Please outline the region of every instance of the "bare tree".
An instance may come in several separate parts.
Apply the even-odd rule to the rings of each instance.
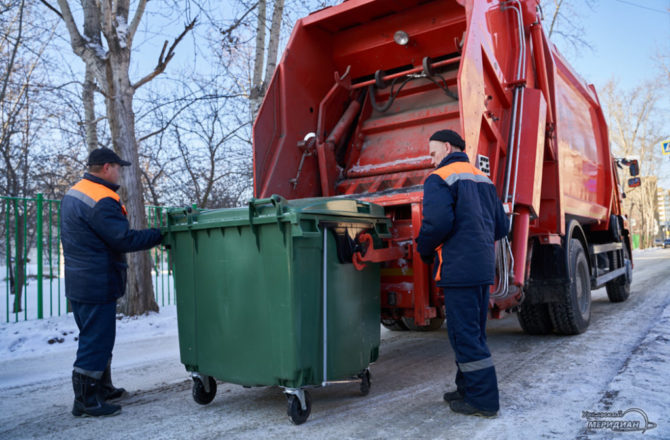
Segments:
[[[39,172],[31,154],[32,147],[38,142],[37,135],[45,120],[40,101],[40,77],[42,73],[39,67],[50,35],[26,27],[34,16],[33,6],[24,0],[11,0],[0,3],[0,194],[14,198],[2,201],[2,251],[9,269],[11,291],[15,294],[13,312],[22,311],[22,290],[27,281],[25,269],[28,253],[35,241],[35,222],[31,221],[36,207],[24,199],[35,189],[35,177]],[[6,236],[11,237],[8,242],[3,241]],[[10,222],[3,221],[8,217]]]
[[[243,118],[230,117],[225,111],[232,103],[222,100],[208,100],[204,105],[191,107],[178,124],[174,124],[173,131],[180,157],[179,164],[186,171],[187,181],[177,185],[188,190],[187,197],[199,206],[209,208],[217,208],[235,206],[244,185],[239,185],[240,181],[249,178],[247,164],[251,149],[241,147],[239,133],[247,124]]]
[[[234,19],[217,20],[213,15],[208,16],[213,25],[219,29],[224,56],[236,56],[237,63],[229,68],[234,69],[239,78],[247,78],[244,87],[248,97],[250,121],[255,119],[279,60],[281,44],[289,35],[296,20],[315,10],[340,3],[340,0],[310,1],[286,0],[259,0],[252,3],[244,0],[233,1],[239,11]]]
[[[104,96],[107,122],[110,130],[113,149],[132,164],[123,174],[124,199],[128,210],[131,228],[142,229],[147,225],[144,209],[144,201],[135,128],[135,117],[133,109],[133,98],[137,89],[146,84],[163,72],[174,56],[177,45],[195,24],[195,20],[191,21],[169,47],[166,40],[153,71],[135,82],[131,81],[129,74],[130,57],[134,38],[147,4],[147,0],[139,0],[130,22],[130,0],[81,0],[84,33],[82,34],[71,11],[68,0],[58,0],[61,15],[66,25],[73,51],[84,61],[88,73],[86,85],[91,86],[91,76],[95,79],[96,90]],[[153,298],[153,291],[150,273],[151,263],[148,252],[129,253],[129,263],[127,293],[119,303],[119,310],[128,316],[159,309]],[[86,127],[92,131],[96,120],[94,111],[86,110]],[[98,144],[87,136],[89,149]]]
[[[544,13],[545,28],[548,36],[552,41],[560,41],[565,43],[566,48],[571,48],[574,52],[579,52],[583,49],[593,49],[590,43],[584,38],[585,30],[582,20],[582,16],[577,8],[580,5],[592,10],[598,0],[542,0],[540,4]]]
[[[250,99],[250,108],[251,120],[255,119],[277,64],[279,42],[281,35],[281,27],[283,19],[284,0],[275,0],[271,21],[267,17],[266,0],[259,0],[257,8],[256,36],[255,41],[255,53],[253,67],[253,76],[249,95]],[[269,38],[266,43],[266,27],[269,31]]]
[[[632,218],[636,220],[636,232],[640,233],[642,248],[652,245],[655,226],[655,220],[659,166],[659,155],[658,146],[663,137],[659,128],[657,83],[644,83],[628,91],[619,86],[615,81],[609,81],[601,92],[608,117],[609,132],[614,154],[619,157],[636,158],[640,164],[642,183],[641,187],[628,189],[627,196],[624,200],[624,208]]]

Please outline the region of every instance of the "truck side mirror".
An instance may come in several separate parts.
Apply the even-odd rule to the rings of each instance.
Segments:
[[[634,177],[639,175],[639,165],[638,160],[631,160],[629,164],[630,175],[633,177]]]
[[[641,180],[639,177],[635,177],[628,180],[628,186],[631,188],[639,187],[641,184]]]

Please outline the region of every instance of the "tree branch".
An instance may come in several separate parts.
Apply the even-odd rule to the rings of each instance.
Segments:
[[[149,138],[157,135],[163,132],[171,126],[174,121],[181,113],[187,109],[196,102],[198,101],[210,99],[217,99],[224,98],[222,99],[234,98],[244,96],[240,94],[235,94],[233,95],[207,95],[194,98],[190,100],[175,112],[163,126],[150,133],[147,134],[138,139],[138,143],[139,143]]]
[[[21,43],[22,36],[23,20],[23,14],[24,10],[25,0],[22,0],[19,11],[18,31],[18,35],[16,39],[16,43],[13,48],[11,56],[7,69],[6,75],[3,81],[2,88],[0,95],[0,102],[4,102],[5,95],[11,73],[13,70],[14,63],[16,54]]]
[[[127,35],[128,47],[132,47],[132,41],[136,32],[144,12],[148,0],[140,0],[132,20],[129,26]]]
[[[259,1],[253,3],[241,17],[235,21],[226,29],[219,29],[219,33],[220,32],[224,38],[231,35],[233,31],[237,29],[243,22],[246,17],[257,7]]]
[[[56,14],[62,19],[64,19],[63,15],[53,6],[50,4],[45,0],[41,0],[39,1],[47,7],[47,8],[51,10]]]
[[[68,3],[68,0],[57,0],[61,10],[66,27],[70,36],[71,44],[74,53],[80,57],[86,64],[90,64],[96,76],[101,82],[105,76],[104,63],[106,56],[101,45],[89,44],[79,32]],[[98,9],[96,6],[96,13]]]
[[[57,0],[62,12],[62,17],[65,22],[67,30],[71,38],[71,45],[74,52],[78,55],[82,57],[86,47],[85,41],[79,32],[71,11],[67,0]]]
[[[163,48],[159,57],[157,65],[154,70],[136,83],[130,86],[135,90],[154,79],[155,77],[164,72],[168,64],[175,54],[174,51],[176,47],[187,33],[192,30],[196,22],[197,18],[191,21],[185,28],[182,33],[178,36],[165,54],[165,50],[167,46],[167,39],[165,42]]]

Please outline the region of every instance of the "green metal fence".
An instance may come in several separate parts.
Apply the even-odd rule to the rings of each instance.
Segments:
[[[173,304],[175,303],[175,293],[171,269],[170,254],[163,246],[158,246],[150,250],[153,262],[154,270],[154,283],[153,283],[156,302],[162,306]],[[156,206],[146,206],[148,226],[153,227],[160,227],[167,226],[167,208]]]
[[[60,200],[45,199],[41,193],[34,198],[21,198],[0,196],[0,217],[4,219],[0,233],[0,260],[5,265],[4,280],[0,273],[0,294],[5,293],[4,301],[0,301],[0,319],[6,322],[58,316],[69,311],[64,289],[63,258],[60,243]],[[150,251],[153,264],[152,274],[155,299],[158,304],[163,306],[175,303],[175,292],[169,262],[169,254],[161,247],[156,247]],[[167,208],[147,205],[146,210],[148,224],[152,227],[159,227],[167,224]]]

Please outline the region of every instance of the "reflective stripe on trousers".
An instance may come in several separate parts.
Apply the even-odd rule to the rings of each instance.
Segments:
[[[490,367],[494,367],[493,361],[491,357],[489,357],[476,361],[469,362],[463,363],[458,363],[458,366],[462,372],[466,373],[467,372],[471,372],[480,370],[485,369]]]
[[[447,321],[447,328],[449,339],[455,354],[458,371],[456,378],[457,389],[465,396],[465,401],[479,409],[496,412],[499,408],[499,397],[495,367],[486,340],[486,324],[488,309],[489,285],[480,286],[443,288]]]

